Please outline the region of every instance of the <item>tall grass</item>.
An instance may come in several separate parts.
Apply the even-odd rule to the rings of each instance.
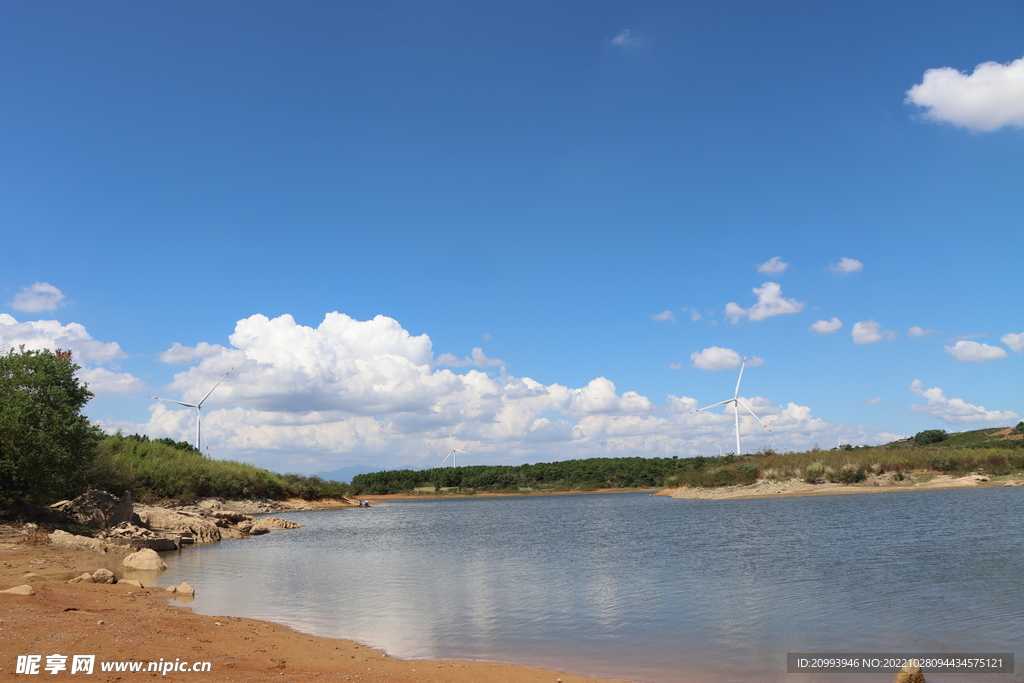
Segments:
[[[278,474],[242,462],[209,459],[188,444],[166,440],[151,441],[146,436],[126,436],[119,433],[100,441],[89,475],[92,486],[119,493],[131,489],[134,498],[144,502],[156,499],[176,499],[183,502],[190,502],[204,497],[280,499],[286,497],[313,499],[348,494],[348,485],[295,474]]]

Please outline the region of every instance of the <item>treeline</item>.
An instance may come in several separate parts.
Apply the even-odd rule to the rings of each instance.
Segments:
[[[365,495],[381,495],[411,492],[417,490],[429,493],[448,490],[490,492],[519,492],[573,490],[591,490],[603,488],[646,488],[663,486],[668,477],[695,467],[703,467],[708,461],[719,459],[697,458],[692,459],[624,457],[620,458],[596,458],[514,466],[498,465],[489,466],[481,465],[413,470],[404,469],[361,474],[353,477],[351,484],[354,493]]]
[[[216,460],[204,456],[190,444],[169,439],[150,439],[146,436],[135,435],[125,436],[119,433],[100,440],[87,478],[92,487],[117,492],[131,490],[136,500],[171,499],[188,502],[204,497],[280,499],[290,497],[309,499],[343,496],[349,493],[348,484],[295,474],[279,474],[238,461]]]

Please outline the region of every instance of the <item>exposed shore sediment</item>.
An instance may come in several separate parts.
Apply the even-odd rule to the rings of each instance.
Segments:
[[[67,584],[69,578],[104,567],[121,577],[121,555],[55,545],[25,545],[26,537],[12,527],[0,527],[0,591],[19,585],[30,585],[34,595],[0,594],[0,681],[14,676],[18,655],[41,655],[43,667],[49,654],[67,655],[69,671],[72,654],[96,655],[95,681],[149,680],[154,674],[144,672],[149,662],[210,662],[209,673],[170,672],[157,678],[169,681],[235,681],[248,683],[334,681],[396,683],[556,683],[610,683],[601,679],[536,668],[489,662],[401,660],[351,641],[312,636],[275,623],[241,618],[196,615],[160,587],[138,588],[128,584]],[[145,662],[142,673],[101,673],[100,662]],[[258,587],[254,587],[253,600],[259,600]]]

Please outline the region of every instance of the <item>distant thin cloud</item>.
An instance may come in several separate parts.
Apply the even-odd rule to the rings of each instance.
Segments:
[[[865,400],[861,405],[877,405],[883,401],[882,397],[875,397]]]
[[[652,320],[659,321],[663,321],[676,322],[676,319],[673,313],[669,309],[664,311],[650,316]]]
[[[441,354],[437,360],[437,364],[445,366],[454,367],[477,366],[475,367],[503,366],[507,365],[502,360],[487,357],[481,347],[475,347],[472,351],[471,357],[461,359],[454,355],[449,353]]]
[[[635,35],[627,28],[622,31],[611,40],[611,44],[616,46],[628,48],[634,48],[642,46],[646,40],[641,36]]]
[[[838,263],[834,263],[829,266],[830,271],[837,275],[848,275],[863,270],[863,263],[856,259],[846,257],[842,257]]]
[[[675,363],[672,363],[669,365],[670,369],[677,370],[681,370],[683,366],[683,362],[679,362]]]
[[[692,353],[690,357],[695,367],[704,370],[720,370],[738,367],[742,361],[741,357],[735,350],[713,346],[700,351]],[[763,364],[763,359],[756,357],[748,357],[746,364],[750,366],[758,366]]]
[[[783,297],[780,284],[772,282],[766,282],[759,288],[754,288],[753,292],[757,295],[758,301],[749,309],[744,309],[734,302],[726,304],[725,313],[735,325],[742,317],[749,317],[750,320],[757,321],[778,315],[798,313],[803,310],[805,303]]]
[[[789,263],[782,261],[780,256],[774,256],[768,261],[757,266],[757,271],[764,274],[775,275],[781,274],[785,272],[789,265]]]
[[[893,331],[886,329],[881,329],[881,325],[873,320],[856,322],[852,329],[851,335],[855,344],[865,344],[874,343],[886,339],[895,339],[897,335]]]
[[[908,332],[908,336],[917,338],[926,336],[932,334],[937,334],[938,330],[927,328],[923,328],[919,326],[912,326]]]
[[[701,312],[696,309],[689,309],[685,307],[681,309],[683,313],[689,311],[689,316],[691,320],[695,322],[701,320],[703,316]]]
[[[9,304],[15,310],[31,313],[56,310],[61,307],[66,305],[65,296],[58,287],[45,282],[37,282],[32,285],[22,289]]]
[[[970,75],[950,67],[934,68],[926,71],[921,82],[907,91],[905,103],[925,108],[922,116],[925,120],[950,123],[956,126],[979,132],[991,132],[1007,126],[1024,128],[1024,57],[1007,64],[988,62],[977,65]]]
[[[1007,352],[1002,348],[972,341],[958,341],[954,346],[944,346],[945,351],[958,362],[965,363],[982,363],[986,361],[1002,359],[1008,356]]]
[[[810,326],[809,330],[821,334],[827,334],[835,332],[843,326],[842,322],[837,317],[833,317],[830,321],[820,320],[814,323]]]
[[[1016,353],[1024,355],[1024,333],[1017,334],[1013,333],[1008,333],[1000,338],[1000,341]]]

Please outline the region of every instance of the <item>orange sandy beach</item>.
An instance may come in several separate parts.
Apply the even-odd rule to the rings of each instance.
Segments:
[[[345,681],[403,683],[602,683],[601,679],[508,664],[467,661],[428,661],[400,660],[354,642],[311,636],[274,623],[239,618],[202,616],[172,601],[162,588],[139,588],[126,584],[67,584],[67,579],[105,566],[119,576],[120,556],[50,545],[23,545],[26,537],[11,527],[0,527],[0,591],[21,585],[30,585],[34,595],[0,594],[0,680],[14,680],[18,655],[42,655],[38,671],[50,678],[45,668],[48,654],[66,655],[66,669],[58,675],[70,676],[72,654],[96,655],[92,680],[129,682],[135,680],[268,682]],[[210,662],[208,673],[170,671],[164,675],[146,671],[149,662]],[[142,672],[101,672],[101,662],[144,662]],[[254,599],[259,599],[258,587],[254,587]]]

